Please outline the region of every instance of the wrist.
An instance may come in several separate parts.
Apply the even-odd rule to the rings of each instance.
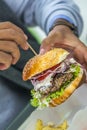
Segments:
[[[58,25],[54,27],[53,30],[55,30],[59,32],[66,33],[64,32],[69,33],[74,33],[72,31],[68,26],[64,25]]]
[[[57,19],[54,23],[53,25],[50,29],[50,31],[54,29],[54,28],[59,26],[63,28],[68,27],[68,29],[69,29],[77,36],[78,36],[78,32],[77,27],[73,24],[64,19]]]
[[[76,37],[73,33],[71,29],[68,27],[64,25],[57,25],[59,26],[55,26],[52,31],[51,29],[51,31],[55,33],[53,34],[56,34],[61,35],[63,39],[68,39],[66,38],[70,37],[74,35]]]
[[[80,41],[79,40],[77,36],[76,37],[72,30],[68,27],[64,25],[57,25],[59,26],[55,26],[50,34],[54,34],[56,38],[57,35],[58,39],[62,39],[60,40],[61,42],[59,43],[67,45],[74,47],[78,46]],[[74,42],[73,43],[73,41],[74,41]]]

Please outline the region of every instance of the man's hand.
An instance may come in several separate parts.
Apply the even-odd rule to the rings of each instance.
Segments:
[[[26,50],[28,49],[27,41],[27,37],[21,29],[15,25],[9,22],[1,22],[0,25],[0,70],[4,70],[10,67],[12,63],[13,64],[17,64],[15,63],[19,60],[20,56],[20,53],[18,45],[19,46],[23,49]]]
[[[60,47],[73,51],[73,55],[79,63],[81,63],[87,70],[87,47],[77,38],[69,28],[63,25],[58,25],[60,26],[56,26],[49,34],[46,39],[44,39],[41,45],[40,50],[40,54],[42,54],[55,47]]]

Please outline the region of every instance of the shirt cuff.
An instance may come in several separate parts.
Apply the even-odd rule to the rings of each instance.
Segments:
[[[56,15],[56,17],[55,15],[49,24],[48,27],[49,28],[48,33],[50,30],[50,29],[54,23],[57,19],[62,18],[66,20],[72,24],[74,24],[73,20],[69,17],[65,15]]]

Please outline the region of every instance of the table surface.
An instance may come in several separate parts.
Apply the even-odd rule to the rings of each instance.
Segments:
[[[13,121],[21,112],[26,106],[29,102],[30,97],[29,95],[29,91],[27,91],[27,90],[20,87],[10,82],[10,80],[8,83],[8,80],[0,77],[0,130],[5,130]]]

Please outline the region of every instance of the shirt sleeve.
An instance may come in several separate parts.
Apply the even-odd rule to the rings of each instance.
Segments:
[[[35,10],[35,17],[36,21],[38,24],[39,25],[40,25],[48,34],[49,30],[55,21],[55,20],[59,18],[63,18],[71,23],[73,23],[76,27],[77,25],[78,30],[78,34],[80,35],[82,31],[83,26],[83,22],[81,16],[79,7],[75,4],[73,0],[43,0],[38,2],[40,3],[36,5]]]
[[[68,21],[76,26],[77,26],[78,30],[78,34],[80,35],[82,31],[83,27],[83,22],[81,16],[80,11],[78,7],[74,2],[73,0],[18,0],[20,1],[16,0],[12,3],[10,2],[14,0],[5,0],[17,15],[17,16],[21,18],[22,22],[23,22],[27,25],[33,26],[37,25],[40,26],[47,34],[49,31],[49,30],[55,21],[56,20],[59,18],[62,18]]]

